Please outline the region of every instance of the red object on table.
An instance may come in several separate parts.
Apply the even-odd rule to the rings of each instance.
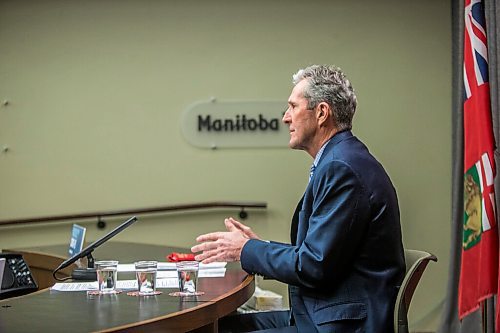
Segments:
[[[172,262],[187,261],[194,261],[195,259],[195,255],[191,253],[179,253],[173,252],[167,256],[168,261]]]

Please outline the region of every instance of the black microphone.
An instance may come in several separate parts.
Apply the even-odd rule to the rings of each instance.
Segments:
[[[53,275],[56,280],[59,280],[55,275],[58,271],[67,267],[79,259],[87,256],[88,262],[88,268],[80,269],[75,269],[72,274],[72,279],[77,280],[97,280],[96,271],[94,265],[94,259],[92,255],[93,250],[129,226],[133,223],[137,221],[137,217],[133,216],[123,223],[100,238],[89,245],[81,251],[63,262],[53,271]]]

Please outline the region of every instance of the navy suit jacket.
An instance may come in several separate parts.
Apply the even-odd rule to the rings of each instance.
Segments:
[[[253,240],[248,241],[242,249],[241,258],[242,268],[249,273],[262,275],[288,284],[292,318],[300,332],[393,332],[393,312],[397,292],[405,273],[404,252],[402,244],[398,203],[395,189],[383,168],[369,152],[365,145],[348,131],[335,134],[327,145],[305,192],[292,223],[291,244]]]

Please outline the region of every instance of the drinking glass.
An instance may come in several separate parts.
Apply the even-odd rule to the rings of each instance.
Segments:
[[[139,261],[135,263],[135,267],[136,275],[138,286],[138,295],[143,296],[155,295],[156,289],[157,265],[157,261]]]
[[[101,261],[96,261],[95,265],[97,276],[98,286],[98,290],[100,294],[112,294],[117,292],[116,288],[117,278],[117,271],[118,261],[112,260],[105,260]]]
[[[169,295],[176,296],[193,296],[202,295],[203,292],[198,291],[198,279],[199,263],[196,261],[182,261],[176,263],[177,275],[178,275],[179,291]]]

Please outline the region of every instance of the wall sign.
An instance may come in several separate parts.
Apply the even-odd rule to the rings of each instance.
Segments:
[[[288,126],[282,123],[282,119],[287,103],[279,101],[246,101],[242,102],[220,101],[214,100],[196,103],[187,108],[182,116],[182,132],[186,140],[191,144],[197,147],[214,149],[219,148],[250,147],[287,147],[289,140]]]

